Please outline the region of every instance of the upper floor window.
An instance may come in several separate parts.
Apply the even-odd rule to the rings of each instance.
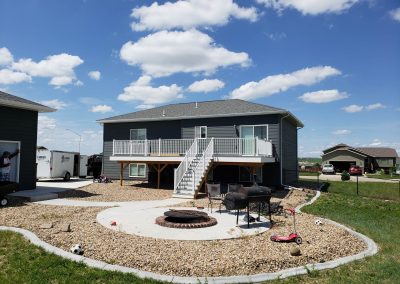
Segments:
[[[269,139],[268,134],[268,125],[242,125],[240,129],[241,129],[240,133],[240,137],[243,138],[250,138],[257,137],[260,139]]]
[[[147,130],[144,128],[140,129],[131,129],[130,132],[130,140],[146,140],[147,138]]]

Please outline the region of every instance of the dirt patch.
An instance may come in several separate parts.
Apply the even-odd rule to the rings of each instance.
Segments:
[[[160,189],[150,188],[145,185],[148,185],[141,182],[125,181],[123,186],[119,186],[119,182],[107,183],[94,183],[84,187],[74,190],[70,190],[59,194],[59,198],[75,199],[89,201],[113,201],[117,202],[128,201],[155,200],[166,199],[172,197],[173,189]]]

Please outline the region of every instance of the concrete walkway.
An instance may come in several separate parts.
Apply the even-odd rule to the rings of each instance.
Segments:
[[[391,183],[398,183],[399,179],[386,180],[384,179],[370,178],[363,176],[358,176],[359,182],[372,182]],[[340,174],[332,175],[326,175],[322,174],[318,177],[320,181],[341,181],[341,176]],[[300,180],[301,179],[318,180],[316,176],[299,176]],[[356,182],[357,177],[355,176],[350,176],[350,181]]]
[[[53,181],[37,182],[37,186],[36,189],[19,191],[9,194],[9,196],[18,197],[26,199],[32,202],[46,200],[52,200],[58,198],[58,193],[70,190],[71,189],[77,189],[90,184],[93,183],[92,180],[83,180],[73,179],[69,182],[57,181]]]

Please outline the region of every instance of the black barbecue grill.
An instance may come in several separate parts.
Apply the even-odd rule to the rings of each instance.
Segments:
[[[246,208],[247,208],[247,214],[248,228],[250,225],[250,216],[249,212],[250,208],[250,204],[254,203],[258,203],[258,216],[257,220],[260,220],[261,206],[267,204],[270,222],[271,222],[271,217],[270,202],[272,191],[270,188],[262,186],[255,185],[251,187],[242,187],[236,192],[231,192],[226,194],[223,202],[227,210],[236,210],[237,218],[237,223],[238,225],[239,211]]]

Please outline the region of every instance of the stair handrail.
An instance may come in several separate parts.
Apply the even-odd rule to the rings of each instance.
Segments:
[[[199,158],[199,162],[193,170],[192,172],[193,178],[193,191],[197,190],[196,189],[196,182],[197,184],[196,177],[196,173],[200,172],[202,177],[203,177],[205,170],[206,165],[206,161],[209,162],[213,156],[214,154],[214,138],[212,137],[207,147],[204,151]]]
[[[185,155],[183,161],[182,161],[174,172],[174,192],[176,192],[178,186],[183,178],[183,177],[189,166],[198,153],[197,150],[198,149],[197,144],[197,138],[195,138],[191,146],[185,153]]]

